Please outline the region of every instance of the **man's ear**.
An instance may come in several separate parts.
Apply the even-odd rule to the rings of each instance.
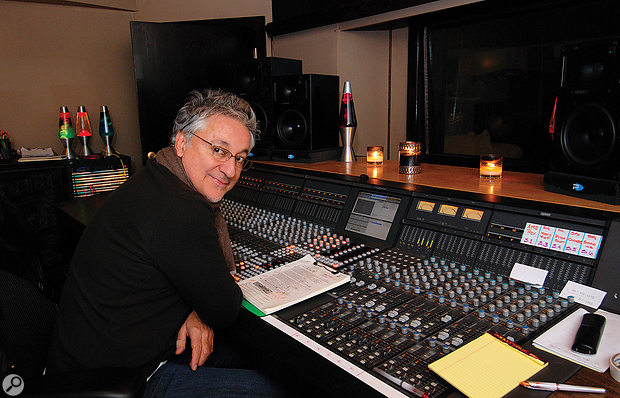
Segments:
[[[180,131],[178,131],[175,138],[175,143],[174,145],[177,156],[182,157],[185,151],[185,149],[187,145],[187,139],[185,135]]]

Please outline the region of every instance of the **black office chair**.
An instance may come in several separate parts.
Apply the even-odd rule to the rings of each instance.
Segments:
[[[45,295],[45,281],[38,255],[33,229],[22,211],[0,192],[0,382],[9,374],[17,374],[20,378],[9,379],[14,388],[25,388],[20,396],[63,397],[109,397],[126,398],[141,397],[144,385],[143,377],[139,371],[123,369],[100,369],[72,374],[52,375],[43,375],[51,336],[57,312],[57,305]]]
[[[55,375],[43,375],[51,335],[57,312],[57,305],[52,302],[31,282],[4,270],[0,269],[0,379],[9,374],[18,374],[23,380],[23,396],[42,397],[98,397],[133,398],[142,396],[144,387],[143,375],[138,370],[126,369],[99,369]],[[15,384],[21,384],[16,379]]]

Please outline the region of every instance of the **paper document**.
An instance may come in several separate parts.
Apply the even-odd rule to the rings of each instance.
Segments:
[[[292,305],[346,283],[350,280],[350,276],[316,263],[315,259],[311,255],[307,255],[302,258],[275,269],[239,282],[245,299],[265,314],[269,314]]]
[[[592,308],[598,308],[602,302],[607,293],[604,291],[588,286],[577,283],[573,281],[568,281],[560,293],[560,297],[566,298],[569,296],[573,296],[575,301],[576,302]]]
[[[609,367],[609,358],[618,351],[618,345],[620,341],[620,315],[601,310],[598,310],[594,313],[602,315],[606,318],[606,324],[597,350],[597,354],[591,355],[578,353],[571,350],[572,345],[584,314],[589,313],[586,309],[580,308],[547,331],[533,341],[534,346],[541,349],[601,373],[604,373]]]
[[[521,381],[528,379],[546,366],[547,364],[520,347],[506,340],[502,341],[488,333],[484,333],[483,335],[429,365],[428,367],[460,391],[469,397],[482,398],[498,398],[502,397],[518,386]]]

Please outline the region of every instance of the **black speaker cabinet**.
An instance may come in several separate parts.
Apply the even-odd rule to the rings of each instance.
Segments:
[[[280,76],[296,76],[302,73],[302,60],[272,57],[266,57],[230,66],[233,71],[234,81],[231,89],[251,105],[256,115],[260,132],[253,154],[255,159],[268,157],[274,144],[275,124],[275,113],[273,83],[274,78]]]
[[[276,118],[274,140],[274,149],[286,151],[297,150],[310,152],[338,148],[339,144],[338,136],[339,92],[339,77],[331,75],[305,74],[296,76],[274,77],[274,94]]]
[[[557,172],[615,181],[620,180],[620,164],[618,160],[620,155],[619,117],[620,107],[620,62],[618,40],[604,40],[565,46],[563,50],[562,84],[557,102],[551,170]]]

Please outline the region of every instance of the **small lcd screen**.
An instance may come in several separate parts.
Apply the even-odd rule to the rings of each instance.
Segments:
[[[346,226],[345,230],[383,240],[386,239],[393,222],[401,200],[400,198],[364,192],[360,192],[357,197],[356,201]]]

